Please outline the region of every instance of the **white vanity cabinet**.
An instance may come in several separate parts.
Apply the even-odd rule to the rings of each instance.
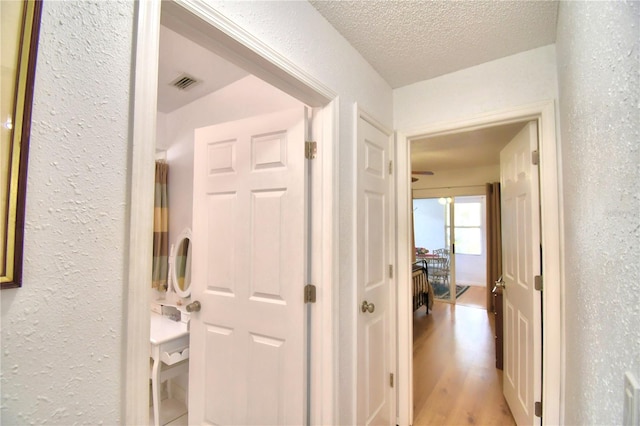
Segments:
[[[150,340],[150,349],[152,362],[150,375],[152,383],[152,391],[154,422],[156,426],[163,424],[162,420],[169,421],[187,412],[186,407],[180,412],[174,413],[168,418],[163,419],[160,394],[161,383],[169,379],[184,374],[188,374],[189,342],[189,334],[186,322],[174,321],[166,316],[151,311]],[[170,385],[168,389],[170,399],[173,398]]]

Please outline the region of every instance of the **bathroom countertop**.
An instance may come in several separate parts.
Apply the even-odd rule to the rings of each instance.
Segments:
[[[150,340],[151,344],[158,345],[166,342],[189,334],[187,328],[187,324],[179,321],[173,321],[167,317],[151,311],[150,332]]]

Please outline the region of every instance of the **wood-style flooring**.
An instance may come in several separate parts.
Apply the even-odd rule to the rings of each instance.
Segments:
[[[493,327],[494,315],[481,308],[435,302],[432,310],[427,316],[423,307],[414,313],[413,357],[414,395],[414,426],[421,425],[516,425],[502,394],[502,371],[495,368],[495,353]]]
[[[471,306],[486,309],[486,286],[473,286],[469,286],[469,287],[456,301],[457,305]]]

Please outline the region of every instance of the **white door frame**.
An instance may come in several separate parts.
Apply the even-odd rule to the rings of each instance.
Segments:
[[[337,324],[332,315],[333,306],[337,306],[337,248],[337,187],[336,148],[339,99],[336,94],[303,70],[208,5],[198,0],[179,0],[173,2],[143,1],[136,2],[137,11],[133,94],[130,191],[129,256],[126,304],[126,335],[124,359],[125,366],[122,421],[126,424],[148,424],[149,312],[152,252],[153,194],[157,100],[157,86],[159,35],[161,8],[165,9],[163,19],[170,19],[190,36],[216,50],[217,54],[312,107],[320,125],[313,128],[314,137],[319,137],[318,152],[313,169],[315,186],[313,196],[314,214],[318,219],[313,225],[314,235],[321,235],[314,243],[313,254],[317,264],[313,269],[313,280],[318,289],[312,329],[313,364],[312,369],[312,424],[335,424],[337,369]]]
[[[543,336],[542,373],[543,424],[561,424],[563,419],[564,395],[564,281],[563,272],[564,268],[562,206],[560,194],[558,146],[556,135],[556,121],[554,101],[547,101],[450,122],[433,124],[421,128],[405,130],[398,134],[397,152],[398,186],[397,196],[398,214],[398,300],[407,303],[399,303],[398,318],[398,383],[403,384],[399,389],[398,425],[409,425],[413,422],[412,352],[412,312],[409,302],[411,293],[410,282],[411,263],[410,213],[409,204],[411,200],[410,173],[410,141],[418,137],[444,135],[509,123],[537,120],[539,133],[540,173],[541,239],[543,248],[542,267],[544,274],[543,309],[542,320],[545,327]]]

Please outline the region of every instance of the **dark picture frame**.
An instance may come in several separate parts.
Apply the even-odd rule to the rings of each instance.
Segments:
[[[36,63],[42,8],[42,0],[25,0],[20,2],[0,2],[2,21],[2,35],[5,40],[15,40],[15,44],[7,43],[8,49],[3,43],[2,62],[2,88],[1,92],[2,112],[2,136],[0,148],[0,234],[0,289],[22,287],[23,250],[28,157]]]

